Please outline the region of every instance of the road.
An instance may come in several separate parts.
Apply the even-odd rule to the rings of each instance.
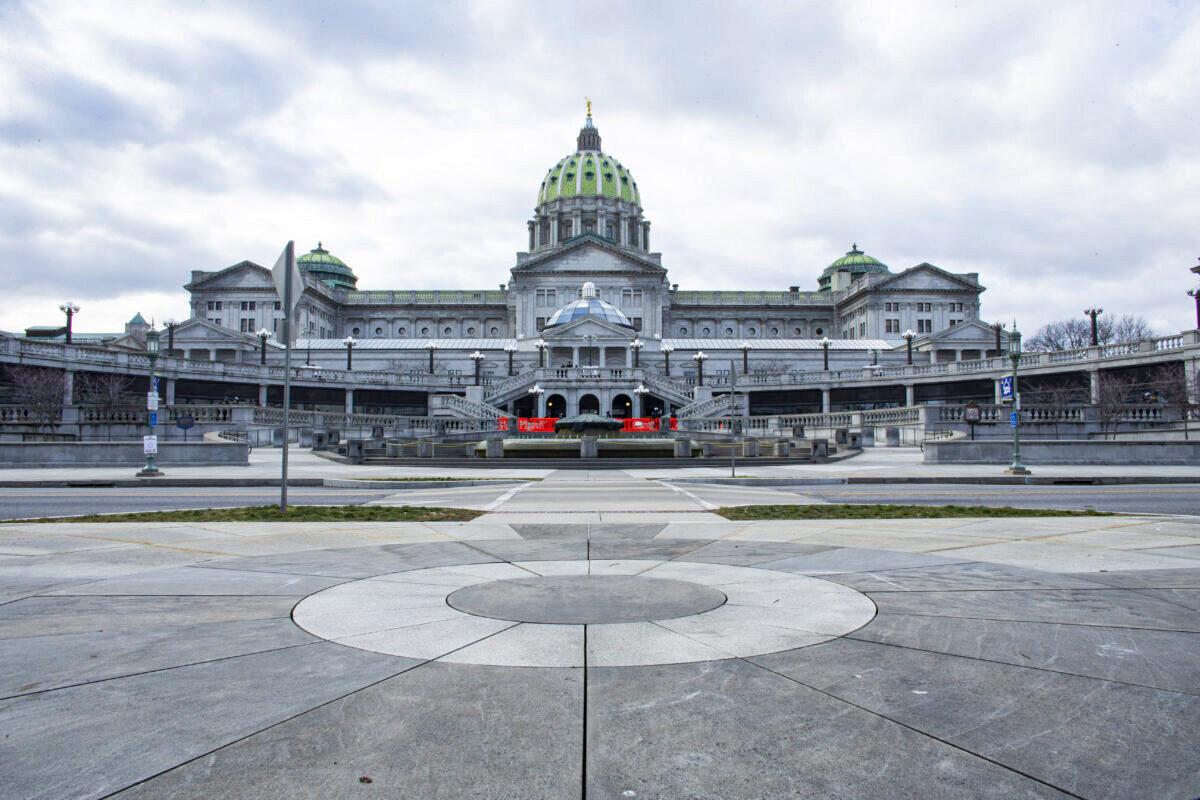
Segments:
[[[755,487],[641,480],[618,471],[590,472],[558,471],[542,482],[527,485],[475,486],[394,491],[290,488],[289,501],[298,505],[385,503],[476,508],[508,514],[631,512],[676,512],[701,511],[727,505],[815,503],[887,503],[933,505],[952,504],[1200,515],[1200,484],[1138,484],[1107,486],[999,486],[960,484],[894,484]],[[277,488],[138,488],[0,489],[0,519],[271,504],[278,501]]]

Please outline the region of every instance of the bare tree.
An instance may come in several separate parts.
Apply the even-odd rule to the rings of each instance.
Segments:
[[[1189,394],[1185,373],[1181,364],[1166,364],[1158,367],[1151,373],[1145,390],[1151,397],[1179,409],[1182,423],[1185,441],[1189,438],[1189,424],[1190,418],[1198,406]]]
[[[128,423],[130,419],[116,419],[122,409],[126,410],[125,416],[135,420],[140,417],[140,411],[126,408],[136,405],[139,399],[134,390],[135,382],[131,377],[112,373],[77,373],[78,392],[81,402],[97,407],[102,412],[99,416],[106,424],[107,438],[111,440],[113,427],[116,422]]]
[[[1098,386],[1096,407],[1102,436],[1107,437],[1111,431],[1112,439],[1116,438],[1120,424],[1127,412],[1128,398],[1138,389],[1138,382],[1126,375],[1100,371],[1097,380]]]
[[[1045,325],[1025,342],[1025,349],[1033,351],[1071,350],[1091,345],[1091,321],[1081,318],[1053,321]],[[1125,314],[1119,317],[1103,316],[1097,320],[1097,339],[1099,344],[1114,344],[1131,342],[1154,337],[1155,333],[1143,317]]]
[[[45,427],[49,432],[61,422],[66,384],[66,376],[64,370],[18,365],[7,367],[7,376],[13,388],[14,398],[24,409],[30,421],[38,428]]]

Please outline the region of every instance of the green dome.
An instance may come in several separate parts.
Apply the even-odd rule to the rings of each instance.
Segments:
[[[325,250],[319,241],[318,247],[296,259],[298,267],[302,270],[310,273],[320,280],[334,287],[352,290],[356,289],[357,277],[343,261]]]
[[[538,205],[561,197],[592,196],[619,198],[640,206],[640,194],[636,183],[629,171],[614,158],[602,152],[600,135],[593,125],[590,111],[577,139],[577,151],[562,159],[548,171],[539,189]]]
[[[820,291],[830,290],[833,273],[844,270],[849,271],[853,279],[867,273],[890,273],[887,265],[859,250],[855,242],[850,251],[830,264],[822,273],[818,281]]]

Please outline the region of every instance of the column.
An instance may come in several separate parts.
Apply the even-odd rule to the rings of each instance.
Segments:
[[[208,353],[209,357],[209,361],[215,362],[217,359],[217,349],[214,342],[214,345],[209,348]]]
[[[543,392],[537,395],[538,404],[537,415],[540,418],[546,418],[546,392]]]
[[[574,345],[572,348],[572,366],[578,367],[580,363],[580,350],[578,345]]]
[[[345,411],[348,415],[354,413],[354,397],[355,389],[345,389]]]
[[[1200,370],[1197,369],[1200,364],[1197,359],[1193,358],[1184,360],[1184,373],[1186,396],[1189,403],[1194,405],[1200,402]]]
[[[560,223],[559,216],[556,212],[549,215],[550,241],[551,246],[557,245],[559,240],[559,229]]]
[[[1001,404],[1001,387],[999,379],[994,379],[994,396],[993,403],[997,405]]]
[[[175,404],[176,383],[175,379],[167,379],[165,382],[165,398],[166,396],[165,404],[170,406]]]
[[[830,413],[831,404],[830,397],[831,392],[829,388],[823,388],[821,391],[821,395],[822,413]]]
[[[606,236],[606,232],[607,220],[606,211],[603,207],[597,210],[597,220],[596,224],[597,226],[596,233],[601,236]]]
[[[75,375],[74,371],[68,370],[64,372],[63,389],[63,394],[62,405],[67,406],[74,405],[74,379]]]
[[[258,405],[264,408],[267,404],[267,396],[268,388],[266,384],[259,384],[258,401]]]
[[[572,214],[572,218],[571,236],[579,236],[582,232],[582,213],[581,209],[575,209]]]
[[[625,352],[626,368],[632,368],[633,362],[632,355],[633,351],[632,347],[626,347]]]
[[[905,404],[907,407],[911,407],[915,405],[915,393],[913,384],[905,384]],[[996,391],[998,396],[999,389],[997,381],[997,386]]]
[[[1090,402],[1098,405],[1100,397],[1100,391],[1099,370],[1090,370],[1088,373],[1090,389]]]

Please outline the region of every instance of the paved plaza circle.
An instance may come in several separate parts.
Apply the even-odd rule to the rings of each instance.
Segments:
[[[828,641],[865,625],[877,612],[873,601],[854,589],[817,578],[773,570],[695,562],[635,560],[621,561],[578,560],[480,564],[428,568],[387,574],[341,584],[308,596],[292,610],[295,623],[313,635],[350,647],[392,655],[454,663],[538,667],[635,666],[721,660],[784,651]]]

